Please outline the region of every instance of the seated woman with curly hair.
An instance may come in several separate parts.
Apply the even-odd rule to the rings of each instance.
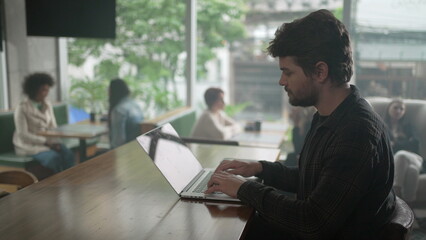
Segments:
[[[75,165],[74,154],[56,139],[49,138],[36,134],[39,131],[57,127],[57,125],[52,106],[46,98],[50,89],[54,84],[54,80],[50,75],[43,73],[34,73],[26,77],[23,84],[23,91],[27,98],[22,101],[17,107],[14,114],[15,130],[13,140],[16,154],[23,156],[31,156],[43,166],[49,168],[55,173],[62,171]]]

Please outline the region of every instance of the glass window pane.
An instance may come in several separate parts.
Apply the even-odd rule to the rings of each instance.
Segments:
[[[211,86],[220,87],[224,89],[229,112],[236,118],[242,120],[263,120],[272,121],[281,120],[287,116],[289,105],[284,89],[278,85],[280,74],[277,60],[270,57],[266,54],[266,48],[273,37],[276,29],[283,23],[305,16],[314,9],[327,8],[342,17],[343,0],[327,1],[258,1],[254,0],[242,1],[233,1],[227,6],[219,1],[198,0],[199,8],[198,13],[199,35],[219,38],[225,44],[213,46],[212,55],[206,55],[204,45],[199,43],[198,50],[199,63],[208,60],[204,65],[203,72],[198,72],[198,80],[195,93],[198,109],[206,109],[202,95],[206,89]],[[226,25],[227,31],[213,31],[217,28],[205,27],[211,25],[220,26],[223,21]],[[216,9],[215,4],[223,8],[216,13],[206,9]],[[209,8],[204,8],[205,2],[209,2]],[[230,14],[239,10],[239,14]],[[204,23],[203,19],[210,19]],[[210,33],[204,29],[211,30]],[[235,34],[230,37],[231,33]]]
[[[377,0],[373,1],[357,1],[358,3],[354,9],[356,24],[355,33],[352,38],[355,40],[356,58],[356,82],[359,87],[365,96],[371,96],[413,98],[425,98],[424,93],[426,89],[426,74],[425,70],[426,64],[426,17],[424,13],[426,10],[426,2],[422,1],[388,0]]]
[[[153,1],[145,0],[117,0],[116,13],[116,39],[85,39],[81,38],[69,39],[68,43],[69,59],[69,73],[71,81],[71,99],[76,105],[89,111],[93,108],[97,111],[107,112],[108,86],[110,80],[119,77],[125,80],[128,84],[134,97],[140,101],[145,113],[146,118],[150,118],[168,110],[185,105],[186,99],[186,92],[184,76],[185,58],[185,1],[176,1],[172,4],[166,0]]]

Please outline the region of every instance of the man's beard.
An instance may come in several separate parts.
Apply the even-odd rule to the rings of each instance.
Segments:
[[[294,95],[293,92],[290,91],[288,95],[290,104],[293,106],[298,106],[305,107],[314,106],[317,101],[317,94],[314,92],[312,91],[311,90],[309,95],[302,97],[304,98],[299,98]]]

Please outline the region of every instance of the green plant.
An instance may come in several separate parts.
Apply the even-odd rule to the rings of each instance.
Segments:
[[[145,105],[160,110],[168,110],[184,104],[177,96],[177,81],[184,78],[185,68],[184,54],[185,50],[185,1],[181,0],[117,0],[117,15],[116,19],[117,25],[116,32],[118,36],[114,39],[70,39],[68,43],[69,64],[80,67],[90,61],[97,60],[93,69],[96,81],[100,81],[104,84],[114,77],[121,77],[127,81],[135,97],[143,101]],[[225,1],[221,0],[199,0],[197,21],[198,29],[197,37],[198,43],[198,76],[205,74],[205,63],[215,57],[214,50],[244,36],[243,20],[245,13],[244,0]],[[85,96],[98,96],[99,94],[96,89],[92,88],[86,83],[87,79],[81,79],[72,81],[76,93],[71,94],[72,101],[78,102],[87,109],[90,104],[90,100],[86,101],[78,98]],[[106,103],[107,96],[105,85],[102,85],[103,92],[100,97]],[[79,92],[78,88],[85,89]]]
[[[101,112],[105,112],[106,108],[107,98],[107,92],[108,86],[105,81],[85,79],[72,79],[72,85],[70,90],[70,94],[71,102],[73,105],[83,109],[88,112],[94,111]]]
[[[233,117],[244,110],[246,108],[252,104],[249,102],[245,102],[243,103],[231,105],[226,105],[224,110],[228,116]]]

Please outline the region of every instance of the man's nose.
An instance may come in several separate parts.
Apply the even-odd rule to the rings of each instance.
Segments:
[[[279,82],[279,85],[284,86],[288,85],[287,84],[287,80],[286,80],[284,75],[281,75]]]

